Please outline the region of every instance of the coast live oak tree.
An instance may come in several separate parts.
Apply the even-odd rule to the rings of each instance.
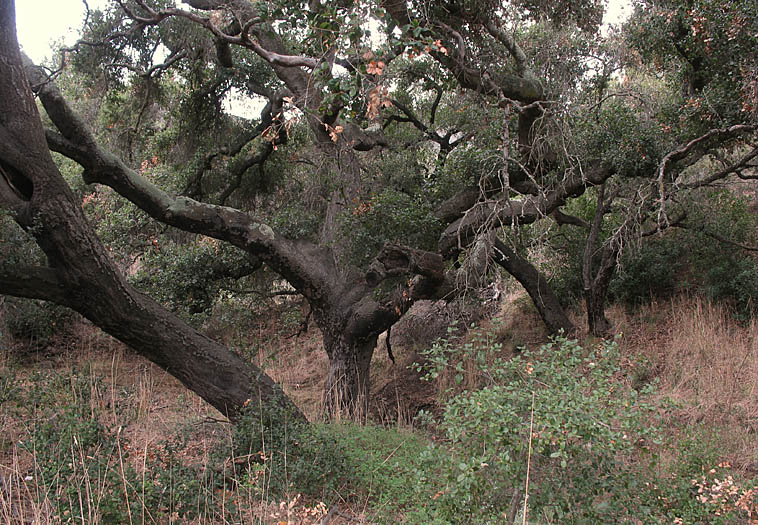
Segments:
[[[274,390],[265,376],[199,334],[126,284],[111,262],[49,158],[48,148],[78,163],[85,183],[108,186],[162,224],[227,242],[246,253],[249,272],[262,264],[283,278],[308,301],[330,361],[324,396],[327,415],[339,410],[363,419],[369,398],[369,366],[378,335],[392,326],[417,299],[451,297],[493,260],[523,284],[551,332],[574,330],[544,274],[530,261],[519,240],[535,224],[588,229],[583,276],[592,331],[605,332],[603,300],[623,241],[645,228],[667,224],[680,192],[748,171],[755,156],[750,53],[725,65],[709,55],[702,36],[749,48],[754,32],[747,5],[736,4],[726,11],[743,21],[733,30],[725,23],[708,32],[694,24],[673,37],[665,27],[650,35],[639,29],[663,18],[685,26],[696,16],[677,3],[639,5],[626,39],[598,34],[603,7],[595,1],[548,3],[477,1],[423,2],[252,2],[245,0],[188,0],[184,2],[117,0],[108,12],[90,14],[82,43],[63,54],[82,80],[84,99],[104,101],[98,110],[112,112],[100,129],[82,116],[93,108],[71,102],[40,67],[20,68],[15,39],[3,40],[2,59],[14,73],[3,79],[3,170],[2,203],[46,252],[47,268],[3,268],[2,293],[50,300],[72,307],[177,376],[215,406],[232,413],[250,398],[271,398]],[[222,108],[229,97],[256,101],[261,114],[251,119],[231,116]],[[25,85],[27,76],[49,119],[44,133]],[[578,198],[598,203],[587,218],[566,211]],[[4,1],[3,34],[13,35],[11,2]],[[691,174],[704,158],[724,163],[709,173]],[[165,180],[149,176],[157,162],[172,176]],[[716,83],[718,103],[708,102]],[[192,381],[215,385],[205,391]],[[678,45],[688,57],[674,56]]]
[[[225,348],[199,333],[161,306],[126,283],[84,216],[80,204],[64,181],[52,159],[16,41],[13,2],[4,0],[0,5],[0,61],[3,73],[0,79],[0,98],[2,105],[0,126],[0,205],[11,213],[19,225],[33,237],[45,255],[47,264],[40,266],[0,265],[0,292],[21,297],[44,299],[72,308],[91,320],[105,331],[120,339],[169,372],[223,413],[233,418],[244,404],[279,404],[297,419],[303,417],[266,375]],[[69,131],[84,142],[94,145],[91,136],[80,121],[70,115]],[[52,84],[43,88],[54,98],[58,92]]]

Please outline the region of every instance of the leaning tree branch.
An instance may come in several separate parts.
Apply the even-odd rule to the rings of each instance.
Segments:
[[[747,251],[758,252],[758,246],[744,244],[730,239],[706,229],[705,225],[696,225],[688,224],[682,221],[670,225],[673,227],[699,232],[719,242]]]
[[[705,143],[714,137],[756,131],[758,127],[757,125],[739,124],[726,128],[712,129],[706,133],[671,151],[664,156],[659,165],[657,171],[658,175],[657,180],[659,186],[660,198],[663,199],[664,193],[664,180],[667,168],[670,164],[683,159],[688,156],[693,149],[700,147]]]
[[[460,250],[469,243],[482,228],[488,225],[527,224],[532,223],[549,214],[564,204],[568,198],[580,195],[590,186],[602,184],[615,173],[613,169],[601,165],[582,173],[577,170],[570,171],[560,183],[538,195],[526,197],[519,201],[503,198],[476,204],[461,218],[451,223],[442,234],[438,243],[439,251],[446,256]]]
[[[484,25],[489,34],[506,47],[506,48],[513,58],[516,64],[516,69],[520,76],[524,76],[528,73],[527,58],[520,46],[516,43],[514,39],[501,28],[496,25],[493,21],[489,21]]]
[[[155,64],[145,70],[137,67],[129,63],[113,62],[105,65],[106,68],[123,68],[131,71],[141,77],[146,78],[152,78],[157,71],[160,75],[181,59],[188,57],[186,50],[182,50],[170,54],[164,62],[159,64]]]
[[[70,290],[59,280],[55,269],[47,267],[32,267],[28,266],[8,268],[3,265],[0,269],[0,293],[20,297],[50,301],[62,305],[67,305]]]
[[[558,298],[553,291],[546,278],[535,266],[498,238],[496,237],[490,258],[497,264],[502,267],[519,281],[531,298],[540,315],[551,334],[557,334],[562,331],[566,334],[572,334],[576,328],[566,314]]]
[[[159,10],[154,10],[142,1],[136,2],[147,12],[147,16],[140,16],[133,11],[121,0],[117,0],[125,14],[134,21],[147,26],[158,25],[166,19],[173,17],[186,19],[203,27],[213,34],[215,38],[219,41],[234,45],[239,45],[250,49],[270,64],[277,66],[290,67],[306,67],[314,70],[320,65],[321,61],[312,57],[280,54],[264,48],[255,38],[251,38],[249,34],[253,25],[261,21],[254,17],[248,20],[238,35],[229,35],[213,23],[211,19],[196,14],[192,12],[177,8],[170,8]],[[212,2],[207,5],[215,4],[215,8],[220,8],[228,4],[222,2]]]
[[[740,178],[745,179],[758,178],[758,176],[755,177],[743,175],[740,173],[742,169],[754,167],[749,162],[758,156],[758,147],[755,148],[749,153],[730,165],[702,180],[682,185],[680,187],[689,189],[702,187],[713,183],[726,177],[731,174],[735,174]]]
[[[408,122],[420,131],[430,140],[437,143],[443,151],[450,152],[459,142],[450,143],[450,139],[458,130],[449,131],[444,137],[439,135],[436,131],[431,130],[417,117],[413,111],[403,104],[394,99],[391,101],[392,105],[401,111],[406,117],[402,117],[394,115],[389,117],[388,121]],[[432,123],[434,119],[435,106],[432,110]],[[438,103],[438,99],[436,99],[434,104]]]
[[[64,139],[51,142],[49,146],[79,163],[84,169],[83,178],[88,183],[99,183],[109,186],[157,220],[190,232],[198,233],[229,242],[253,255],[257,255],[304,294],[309,300],[319,304],[325,299],[323,292],[331,287],[334,261],[324,250],[304,241],[291,241],[275,233],[270,227],[244,212],[223,206],[202,203],[187,197],[170,195],[136,171],[130,168],[112,153],[100,147],[84,122],[70,107],[54,83],[48,82],[40,68],[32,66],[26,68],[33,84],[38,87],[38,95],[48,114]]]
[[[563,213],[560,209],[556,209],[552,214],[552,216],[558,225],[559,227],[565,224],[568,224],[588,229],[592,226],[587,221],[579,217],[574,216]]]

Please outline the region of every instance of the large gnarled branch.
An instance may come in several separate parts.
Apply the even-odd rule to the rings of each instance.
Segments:
[[[39,89],[38,94],[47,112],[61,134],[48,133],[49,146],[74,160],[84,167],[83,176],[86,182],[107,185],[137,205],[155,219],[167,224],[229,242],[262,259],[317,305],[323,298],[320,294],[331,285],[330,278],[333,261],[323,250],[303,241],[291,241],[278,235],[267,225],[236,209],[199,202],[187,197],[170,195],[124,163],[110,152],[100,147],[84,122],[69,106],[54,83],[41,81],[45,73],[34,67],[28,67],[29,74]]]
[[[441,253],[448,255],[466,246],[482,228],[493,228],[505,225],[528,224],[550,214],[564,204],[568,198],[580,195],[589,186],[601,184],[613,175],[613,169],[600,166],[583,173],[576,171],[569,172],[562,182],[538,195],[525,197],[520,200],[507,198],[483,202],[475,205],[461,218],[451,223],[442,234],[438,244]]]
[[[44,267],[16,267],[12,269],[0,266],[0,294],[49,301],[63,305],[67,304],[68,291],[63,283],[59,280],[55,269]]]

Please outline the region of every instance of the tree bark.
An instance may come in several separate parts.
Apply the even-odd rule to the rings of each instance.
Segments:
[[[328,308],[315,311],[315,318],[324,335],[324,344],[329,360],[329,370],[324,392],[324,414],[326,418],[345,417],[365,422],[370,396],[370,363],[379,334],[390,328],[411,306],[416,300],[433,297],[443,293],[447,282],[442,257],[434,253],[389,244],[384,246],[372,263],[364,276],[346,276],[342,291],[334,295]],[[415,276],[398,285],[382,299],[374,298],[374,291],[385,279],[393,277],[405,277],[409,275]]]
[[[324,390],[323,405],[323,412],[325,419],[347,419],[364,422],[368,414],[368,407],[370,396],[370,363],[377,340],[377,336],[372,336],[363,341],[355,341],[341,335],[334,337],[325,337],[324,345],[329,359],[329,368]]]
[[[612,325],[605,315],[605,303],[610,283],[616,268],[616,261],[620,248],[619,241],[624,232],[627,223],[616,231],[606,243],[598,260],[597,254],[600,250],[599,243],[601,229],[604,215],[609,211],[616,193],[611,194],[606,201],[605,196],[605,183],[598,188],[597,206],[587,239],[584,252],[582,273],[589,331],[592,335],[600,337],[608,335],[612,329]]]
[[[294,419],[305,421],[304,416],[260,369],[244,361],[228,349],[199,333],[170,312],[127,284],[82,213],[81,207],[60,174],[49,153],[39,114],[23,67],[16,37],[13,1],[0,2],[0,62],[3,72],[0,76],[0,165],[28,184],[29,191],[14,196],[8,191],[0,191],[0,206],[12,211],[15,219],[35,240],[47,257],[49,268],[35,269],[32,275],[45,278],[36,282],[21,278],[18,283],[13,282],[13,269],[4,269],[0,274],[0,292],[50,300],[74,309],[103,329],[167,371],[221,412],[232,419],[238,416],[243,407],[263,411],[273,404],[287,409]]]
[[[588,329],[591,334],[598,337],[602,337],[610,333],[612,326],[610,322],[605,315],[605,298],[607,290],[603,290],[597,287],[585,289],[585,302],[587,311]]]
[[[496,239],[492,256],[493,260],[511,274],[527,291],[545,324],[551,334],[557,334],[562,332],[567,335],[571,334],[575,331],[575,327],[566,314],[560,302],[542,273],[537,270],[528,260],[518,255],[499,239]]]

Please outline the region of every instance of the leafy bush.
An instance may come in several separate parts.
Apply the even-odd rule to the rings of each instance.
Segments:
[[[624,248],[620,267],[614,276],[609,289],[610,298],[632,308],[642,305],[653,299],[667,298],[681,291],[704,295],[711,299],[731,305],[738,318],[748,318],[755,315],[758,298],[758,261],[744,250],[730,243],[752,245],[758,230],[758,222],[747,206],[747,200],[725,191],[689,195],[696,205],[686,206],[689,211],[686,219],[687,229],[670,228],[661,235],[644,238],[638,243],[630,243]],[[581,274],[586,229],[565,226],[551,244],[556,253],[547,268],[552,288],[566,307],[582,299],[583,290]],[[590,221],[594,210],[588,193],[574,200],[565,209],[569,213]]]
[[[361,265],[366,264],[387,241],[410,245],[422,249],[434,249],[440,231],[441,223],[434,215],[430,204],[423,199],[412,197],[399,191],[387,189],[368,200],[355,202],[352,211],[341,216],[341,226],[350,242],[349,256],[352,262]]]
[[[399,429],[339,422],[322,424],[294,425],[277,410],[272,410],[264,422],[246,415],[235,426],[232,438],[232,449],[221,450],[222,454],[232,457],[238,468],[237,479],[260,496],[276,500],[298,493],[315,498],[330,505],[343,500],[368,502],[372,521],[391,524],[406,521],[407,516],[419,507],[419,502],[430,501],[437,487],[436,482],[427,484],[417,482],[448,461],[447,456],[438,456],[436,451],[427,450],[428,440],[422,435]],[[435,467],[431,470],[427,462]]]
[[[575,128],[576,138],[582,145],[583,151],[592,151],[602,159],[605,166],[613,168],[620,176],[634,176],[640,173],[654,172],[666,146],[666,141],[660,128],[640,114],[639,110],[621,101],[617,100],[603,105],[599,112],[592,111],[581,121],[577,121]]]
[[[628,486],[636,481],[627,461],[633,455],[647,452],[647,443],[659,441],[657,428],[648,425],[654,408],[646,400],[650,390],[619,389],[616,377],[621,373],[616,342],[603,342],[594,348],[585,350],[576,341],[559,338],[535,351],[526,349],[510,360],[497,355],[502,350],[487,333],[462,346],[442,340],[426,352],[426,378],[435,378],[456,358],[469,359],[474,363],[484,385],[480,390],[466,390],[452,397],[445,407],[441,422],[453,456],[457,458],[452,469],[440,474],[447,483],[434,507],[433,515],[444,520],[463,519],[484,522],[500,522],[513,504],[520,508],[527,469],[530,468],[529,512],[550,521],[571,522],[611,522],[639,515],[638,500]],[[456,372],[456,382],[463,382],[461,370]]]
[[[5,326],[9,335],[30,349],[42,349],[49,345],[54,336],[69,326],[77,318],[77,314],[67,308],[43,301],[27,299],[7,298],[4,307]]]
[[[220,457],[231,459],[237,471],[237,476],[247,488],[262,496],[286,497],[291,487],[299,493],[324,499],[337,492],[337,488],[351,476],[353,466],[341,449],[340,444],[333,441],[320,425],[305,425],[292,419],[286,410],[277,405],[272,405],[265,410],[263,419],[254,411],[246,411],[234,425],[231,442],[215,451]]]
[[[361,500],[370,502],[372,510],[372,521],[390,524],[408,522],[408,515],[433,497],[437,489],[436,480],[430,483],[418,482],[449,461],[447,456],[437,455],[437,451],[427,451],[428,441],[422,434],[396,428],[385,428],[367,425],[333,423],[321,428],[331,443],[338,443],[342,452],[354,467],[347,488]],[[427,469],[430,463],[435,469]]]
[[[623,255],[622,264],[620,269],[610,286],[610,294],[613,299],[631,307],[636,307],[647,303],[653,298],[666,298],[685,288],[680,281],[680,277],[685,268],[686,254],[683,244],[669,237],[652,239],[644,242],[638,250],[627,250]]]
[[[431,445],[422,456],[416,479],[418,486],[433,486],[434,495],[405,515],[405,523],[507,523],[506,517],[523,516],[527,475],[529,480],[528,519],[549,523],[661,523],[734,523],[757,509],[758,492],[732,478],[715,449],[698,440],[666,443],[657,415],[666,407],[652,404],[653,386],[628,386],[616,341],[602,341],[591,347],[581,347],[577,341],[559,337],[535,350],[524,349],[514,358],[504,358],[494,331],[478,331],[467,343],[457,344],[443,339],[424,352],[425,365],[418,365],[428,381],[452,373],[456,383],[438,424],[447,441]],[[659,449],[677,449],[679,470],[668,473],[656,454]],[[476,388],[462,388],[470,382],[471,364],[477,375]]]
[[[121,428],[111,432],[102,422],[102,404],[99,398],[105,387],[89,370],[73,371],[68,376],[39,372],[33,376],[30,390],[16,394],[16,402],[22,411],[29,410],[29,418],[36,422],[19,446],[34,458],[33,478],[39,489],[34,495],[42,502],[50,501],[55,519],[64,522],[128,523],[147,515],[152,523],[167,522],[170,516],[191,520],[202,506],[204,473],[196,467],[183,465],[177,458],[171,444],[153,444],[144,461],[145,473],[136,472],[131,459],[131,446],[120,436]]]
[[[155,249],[148,251],[141,260],[142,268],[132,277],[132,282],[172,310],[190,319],[202,321],[209,312],[221,288],[234,282],[235,278],[240,278],[254,269],[250,260],[241,250],[227,244],[206,238],[199,242],[188,244],[160,243],[156,240]]]

